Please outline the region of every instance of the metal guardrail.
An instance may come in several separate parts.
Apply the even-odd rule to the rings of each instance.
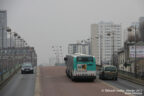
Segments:
[[[144,73],[142,74],[137,74],[136,77],[135,76],[135,74],[133,73],[121,70],[119,70],[119,73],[129,76],[134,77],[132,78],[136,78],[144,80]]]
[[[137,84],[142,85],[144,86],[144,80],[130,76],[123,74],[119,73],[118,77],[125,80],[132,82]]]
[[[18,65],[14,68],[13,68],[10,70],[4,73],[3,74],[3,80],[0,81],[0,89],[5,85],[7,81],[9,81],[10,78],[20,69],[20,65]]]
[[[24,62],[30,62],[34,65],[32,66],[36,66],[37,64],[37,56],[34,49],[30,47],[25,47],[21,48],[8,48],[0,49],[0,85],[4,83],[2,82],[4,82],[16,72],[21,66]]]

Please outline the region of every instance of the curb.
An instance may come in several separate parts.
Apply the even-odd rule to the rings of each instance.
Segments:
[[[34,96],[42,96],[41,93],[40,80],[40,71],[39,67],[37,67],[36,76],[36,81],[35,85]]]

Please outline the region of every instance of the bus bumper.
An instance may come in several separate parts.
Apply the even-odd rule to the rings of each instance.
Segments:
[[[73,76],[73,78],[78,79],[96,79],[96,76]]]

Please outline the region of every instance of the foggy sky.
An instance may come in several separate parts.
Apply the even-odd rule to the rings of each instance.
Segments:
[[[29,44],[35,47],[38,54],[38,62],[41,63],[47,63],[49,59],[49,57],[54,56],[54,55],[52,51],[52,45],[61,45],[65,48],[64,49],[63,51],[65,55],[67,52],[67,44],[70,43],[76,42],[78,40],[86,39],[90,37],[90,24],[95,23],[97,23],[101,21],[112,21],[116,23],[126,24],[130,23],[134,21],[138,21],[139,16],[144,16],[144,0],[0,0],[0,9],[6,9],[8,12],[8,26],[10,26],[11,27],[13,31],[15,31],[21,35]]]

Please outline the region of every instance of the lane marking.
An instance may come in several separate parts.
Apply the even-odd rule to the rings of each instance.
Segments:
[[[34,96],[43,96],[41,95],[41,91],[40,78],[40,69],[41,68],[37,67],[36,77],[36,81],[35,86]]]

